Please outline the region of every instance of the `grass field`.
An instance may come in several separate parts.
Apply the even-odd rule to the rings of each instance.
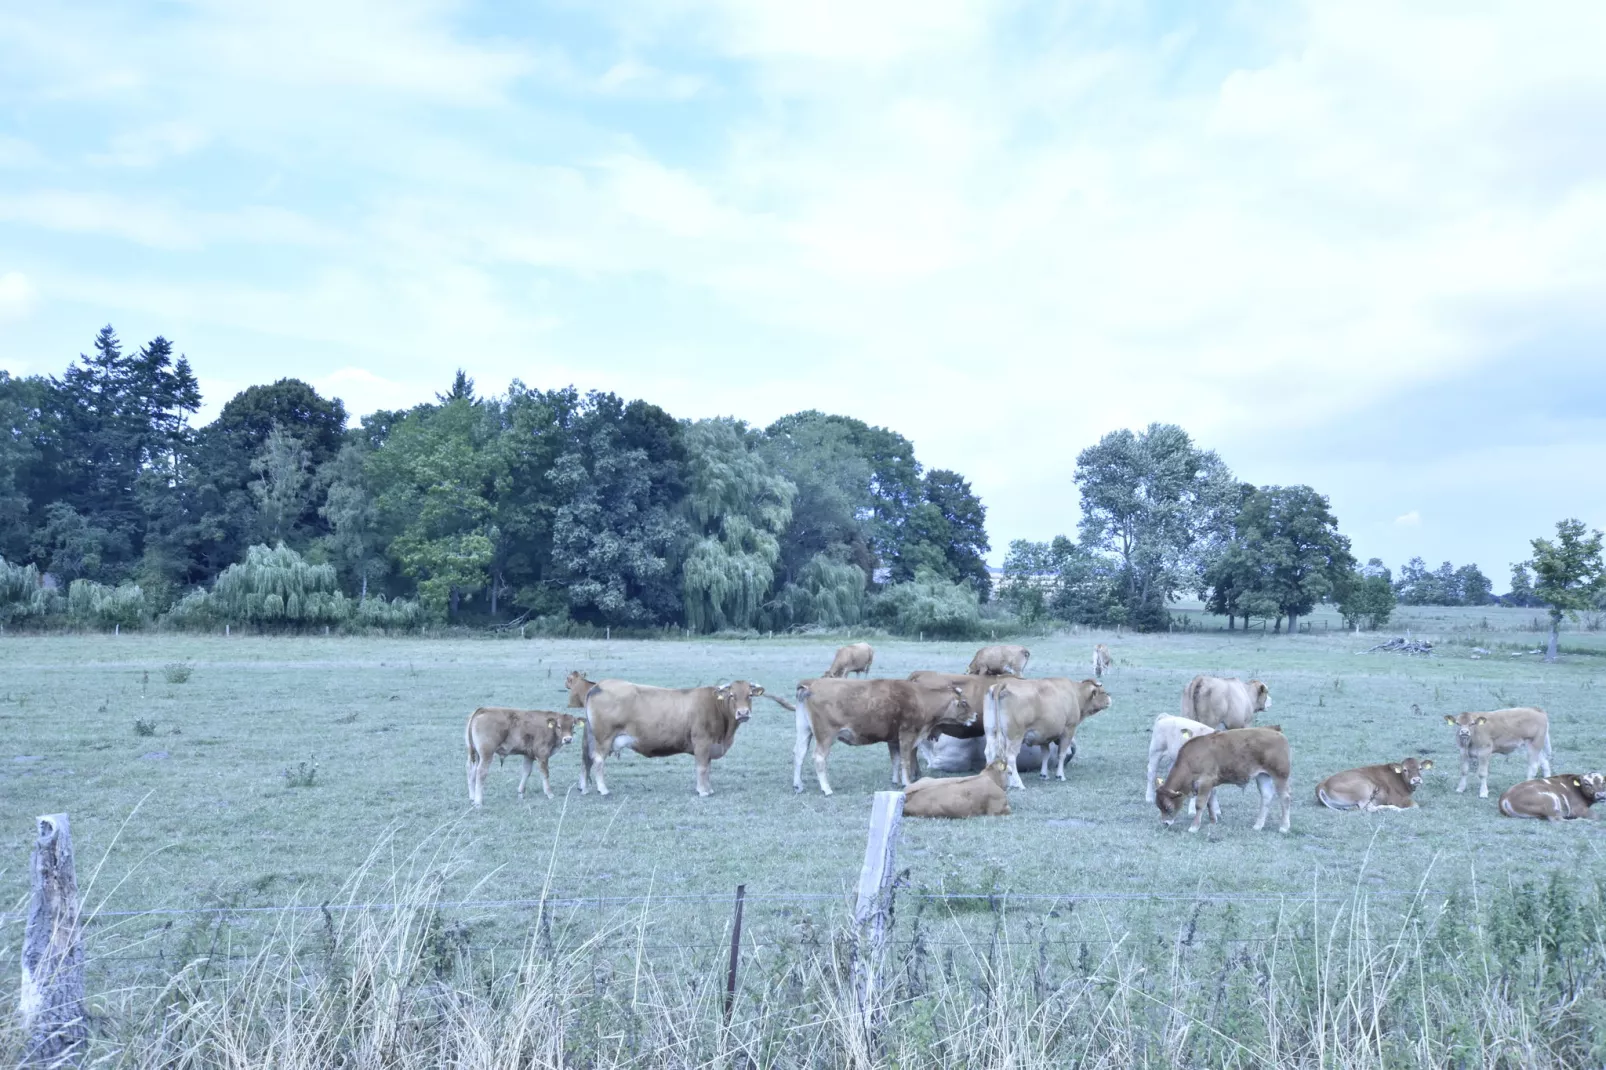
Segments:
[[[148,1034],[151,997],[177,965],[218,958],[224,972],[186,997],[187,1014],[209,1006],[208,1045],[257,1019],[226,1014],[231,997],[254,1005],[345,925],[405,967],[423,1038],[445,999],[486,1002],[487,1029],[511,1028],[501,1001],[522,990],[536,913],[524,902],[544,894],[572,901],[555,913],[562,959],[543,959],[559,1040],[541,1065],[759,1065],[800,1060],[796,1030],[834,1014],[831,940],[862,857],[870,793],[886,786],[885,749],[836,747],[831,758],[835,797],[791,792],[792,714],[765,702],[713,770],[714,797],[695,796],[691,757],[610,762],[611,798],[577,794],[578,747],[554,758],[555,799],[516,800],[517,762],[494,770],[483,811],[467,808],[461,728],[476,704],[560,706],[566,671],[684,686],[745,676],[781,695],[825,666],[838,640],[595,641],[99,636],[0,638],[0,895],[21,906],[35,814],[68,811],[89,906],[103,912],[89,939],[95,988],[118,992],[107,1036]],[[1363,652],[1382,637],[1345,634],[1320,615],[1300,637],[1193,629],[1162,636],[1087,634],[1032,638],[1031,675],[1082,675],[1093,642],[1111,645],[1113,708],[1084,724],[1067,784],[1028,778],[1009,818],[905,823],[897,863],[909,871],[898,924],[898,997],[909,1010],[886,1040],[910,1055],[852,1055],[855,1064],[1060,1065],[1077,1034],[1097,1065],[1267,1065],[1292,1012],[1301,1032],[1289,1064],[1326,1065],[1322,1045],[1354,1028],[1361,1004],[1395,1007],[1400,947],[1434,962],[1434,987],[1459,982],[1456,925],[1417,929],[1413,910],[1474,902],[1480,962],[1554,961],[1520,926],[1504,936],[1484,924],[1514,883],[1565,871],[1584,892],[1522,893],[1537,917],[1563,917],[1596,949],[1603,832],[1594,821],[1552,826],[1499,818],[1492,797],[1525,774],[1521,757],[1495,758],[1489,800],[1454,793],[1458,761],[1444,713],[1535,703],[1550,711],[1557,772],[1606,766],[1606,731],[1595,681],[1606,647],[1595,632],[1565,635],[1560,664],[1541,664],[1532,611],[1430,610],[1398,620],[1394,630],[1440,641],[1429,659]],[[1294,750],[1293,832],[1252,832],[1255,796],[1228,790],[1215,834],[1166,831],[1142,795],[1148,726],[1199,670],[1263,678]],[[1457,1052],[1506,1051],[1464,1065],[1548,1065],[1543,1015],[1507,1028],[1503,980],[1421,995],[1409,1018],[1362,1033],[1355,1065],[1463,1065]],[[1313,784],[1330,771],[1410,754],[1436,759],[1414,813],[1333,814],[1312,802]],[[722,1032],[710,1001],[735,884],[750,890],[743,1006],[758,1008],[735,1035]],[[875,675],[965,666],[974,644],[879,641]],[[421,904],[403,928],[318,918],[317,903],[409,898]],[[1572,1007],[1566,1052],[1594,1052],[1593,1009],[1566,990],[1545,1006]],[[842,1065],[858,1041],[848,1032],[806,1048],[813,1065]],[[205,1057],[128,1049],[132,1064],[215,1065]],[[1039,1055],[957,1057],[972,1043],[1010,1046],[1025,1037]],[[1321,903],[1348,903],[1337,960],[1321,927],[1335,916]],[[1010,984],[1036,986],[995,1021],[984,1012]],[[422,982],[447,954],[462,964],[449,991]],[[14,955],[22,924],[14,913],[0,922],[0,953]],[[116,912],[212,907],[223,915],[120,915]],[[283,946],[287,967],[248,957],[262,946]],[[306,916],[267,910],[289,902],[314,906]],[[308,1013],[335,1013],[346,997],[335,994]],[[1301,1004],[1274,1013],[1270,992]],[[316,762],[310,784],[286,777]],[[940,901],[920,893],[1003,898]],[[642,976],[663,991],[643,999]],[[1353,982],[1362,997],[1330,994]]]

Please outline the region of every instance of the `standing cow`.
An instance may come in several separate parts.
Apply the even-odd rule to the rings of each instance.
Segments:
[[[1023,676],[1031,651],[1020,645],[1001,644],[983,647],[976,653],[967,669],[967,673],[973,675],[995,676],[1008,675]]]
[[[1095,679],[1100,679],[1105,671],[1109,669],[1112,663],[1111,655],[1106,645],[1102,643],[1095,645],[1093,653],[1093,675]]]
[[[590,689],[585,698],[586,726],[580,782],[581,793],[588,792],[587,771],[595,778],[599,794],[609,795],[603,771],[607,757],[627,747],[649,758],[691,753],[696,763],[695,791],[705,797],[711,794],[710,764],[730,751],[737,728],[751,717],[753,699],[766,696],[789,710],[793,708],[788,702],[766,695],[761,685],[738,680],[726,685],[676,689],[640,685],[621,680],[601,680]]]
[[[1261,807],[1253,828],[1263,830],[1273,797],[1280,797],[1282,805],[1281,832],[1290,831],[1291,795],[1289,784],[1291,757],[1288,742],[1280,731],[1270,728],[1245,728],[1218,732],[1190,739],[1183,745],[1168,776],[1157,786],[1155,800],[1166,826],[1172,824],[1185,799],[1198,798],[1197,810],[1189,830],[1196,833],[1207,810],[1214,825],[1219,819],[1219,808],[1214,797],[1219,785],[1247,785],[1251,780],[1256,781],[1261,795]]]
[[[1251,724],[1256,713],[1270,708],[1269,688],[1257,679],[1246,682],[1237,679],[1198,675],[1182,691],[1181,716],[1215,727],[1230,729],[1244,728]]]
[[[1047,780],[1050,761],[1047,751],[1050,745],[1058,747],[1058,779],[1065,780],[1065,765],[1075,751],[1074,736],[1078,726],[1084,719],[1109,708],[1112,699],[1098,681],[1090,679],[1079,681],[1051,677],[1031,680],[1018,679],[1001,682],[990,689],[984,708],[989,761],[1003,755],[1009,764],[1011,787],[1024,788],[1017,767],[1019,753],[1023,744],[1034,741],[1045,750],[1039,776]]]
[[[1498,806],[1502,814],[1510,817],[1543,819],[1551,822],[1590,817],[1594,803],[1606,797],[1606,775],[1594,772],[1583,774],[1567,774],[1519,782],[1501,795]]]
[[[862,642],[841,647],[837,651],[827,671],[823,674],[823,678],[842,678],[850,674],[856,673],[862,676],[867,676],[874,657],[874,649],[870,644]]]
[[[802,762],[812,748],[818,783],[824,795],[833,794],[827,775],[828,754],[836,741],[856,746],[887,742],[893,748],[892,775],[894,784],[905,786],[918,776],[916,746],[946,724],[966,726],[979,716],[967,702],[961,687],[925,686],[917,682],[886,679],[860,680],[821,679],[800,681],[797,691],[797,714],[794,756],[794,791],[802,792]]]
[[[584,708],[586,696],[592,687],[596,686],[595,682],[588,680],[580,670],[573,670],[565,677],[565,689],[568,695],[568,705],[572,708]]]
[[[567,713],[499,707],[480,707],[471,714],[465,726],[468,789],[471,804],[476,807],[482,806],[485,780],[494,756],[520,755],[525,760],[517,791],[522,800],[534,765],[539,762],[543,792],[548,799],[554,797],[550,787],[548,762],[552,754],[571,741],[579,718]]]
[[[1146,778],[1146,801],[1152,804],[1155,800],[1157,784],[1174,762],[1179,751],[1188,740],[1200,736],[1211,734],[1215,729],[1192,719],[1170,715],[1161,715],[1156,718],[1151,731]]]
[[[1493,754],[1508,754],[1525,747],[1529,756],[1528,779],[1534,779],[1541,769],[1546,777],[1551,775],[1551,747],[1547,713],[1531,706],[1484,712],[1464,712],[1457,716],[1446,715],[1446,722],[1457,729],[1457,744],[1461,754],[1461,778],[1456,790],[1460,793],[1466,790],[1470,766],[1476,762],[1480,781],[1479,798],[1488,798],[1488,765]]]

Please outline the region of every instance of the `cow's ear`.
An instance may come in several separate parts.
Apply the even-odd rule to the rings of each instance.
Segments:
[[[1191,730],[1184,728],[1180,729],[1180,733],[1184,739],[1191,738],[1193,734]]]
[[[1164,781],[1163,777],[1155,777],[1155,782],[1157,786],[1163,787]]]
[[[1480,725],[1487,723],[1487,718],[1481,716],[1477,719],[1476,723]]]
[[[1426,759],[1419,763],[1419,769],[1425,770],[1433,768],[1433,759]]]
[[[552,718],[547,718],[547,726],[550,728],[556,728],[556,721]]]
[[[1456,720],[1454,716],[1450,715],[1445,715],[1445,721],[1447,724],[1454,725],[1456,724]]]
[[[1397,774],[1403,774],[1404,770],[1402,766],[1398,764],[1394,764],[1390,767],[1393,772]]]
[[[750,687],[750,693],[754,696],[760,696],[764,694],[764,688],[758,684],[752,684]]]
[[[1573,787],[1580,787],[1581,785],[1580,781],[1576,776],[1573,780]]]

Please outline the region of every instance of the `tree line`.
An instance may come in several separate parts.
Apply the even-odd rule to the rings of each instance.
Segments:
[[[29,567],[43,593],[12,605],[11,618],[66,608],[76,586],[83,612],[109,620],[140,614],[250,613],[253,620],[317,623],[370,606],[406,603],[396,621],[504,621],[518,618],[621,628],[685,627],[699,632],[881,623],[891,627],[968,626],[989,594],[984,507],[960,473],[923,467],[906,437],[849,417],[807,410],[757,429],[735,419],[679,420],[649,402],[568,387],[542,391],[515,380],[503,395],[483,396],[461,370],[447,391],[411,409],[370,413],[351,428],[343,404],[292,378],[250,387],[229,400],[210,424],[192,426],[202,396],[188,361],[163,337],[128,353],[109,325],[61,376],[0,377],[0,417],[13,433],[0,439],[0,552],[12,574]],[[64,592],[60,606],[48,600],[52,582]]]

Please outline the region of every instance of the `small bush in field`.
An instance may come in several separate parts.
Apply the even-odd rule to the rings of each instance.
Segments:
[[[157,726],[156,721],[152,719],[137,718],[133,724],[133,730],[135,735],[139,737],[150,737],[156,734]]]
[[[286,768],[283,772],[287,787],[293,788],[310,787],[314,785],[317,776],[318,764],[314,757],[306,761],[300,762],[295,769]]]
[[[164,666],[164,674],[167,681],[171,684],[181,684],[186,682],[193,673],[193,666],[188,664],[175,662]]]

